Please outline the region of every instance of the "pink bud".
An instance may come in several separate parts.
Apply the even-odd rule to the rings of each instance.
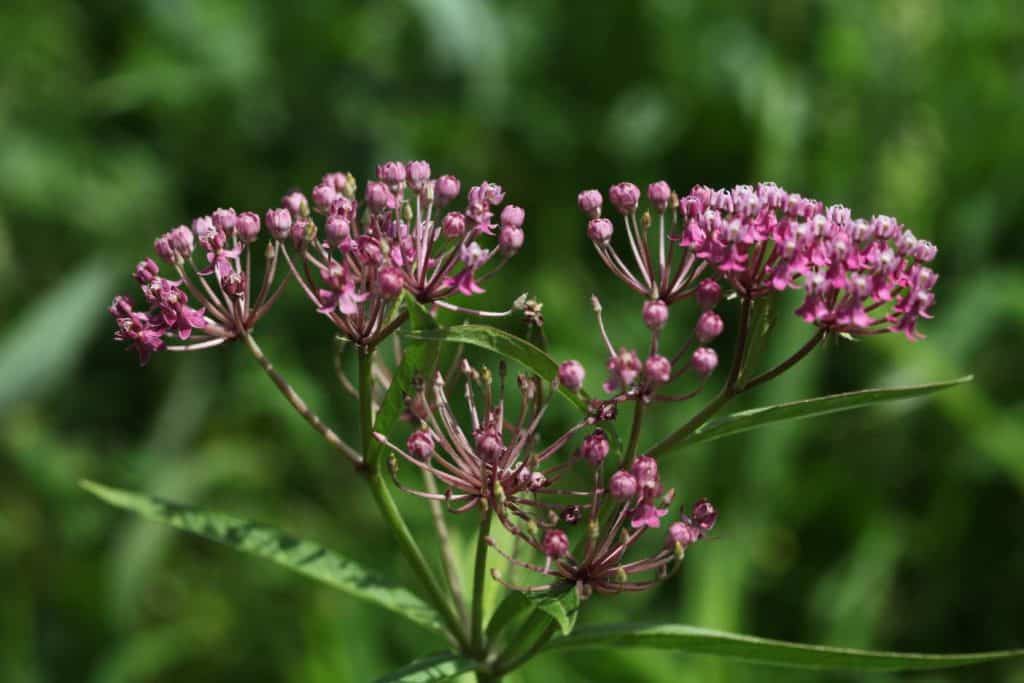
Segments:
[[[288,194],[282,197],[282,206],[286,209],[293,215],[297,216],[308,212],[308,203],[306,197],[300,192],[295,191]]]
[[[236,224],[236,229],[239,239],[246,243],[251,243],[257,239],[260,229],[260,218],[255,212],[244,212],[239,215]]]
[[[477,453],[485,462],[493,462],[504,452],[504,446],[500,432],[493,426],[485,426],[478,430],[474,434],[474,439]]]
[[[577,391],[582,387],[585,376],[585,370],[582,364],[575,360],[569,360],[560,364],[558,371],[558,377],[560,384],[568,390],[573,392]]]
[[[287,208],[268,210],[265,217],[265,222],[268,230],[273,238],[279,240],[284,240],[289,236],[292,225],[292,215]]]
[[[696,373],[702,376],[707,376],[717,367],[718,361],[717,353],[712,348],[706,347],[699,347],[692,353],[691,362],[693,368]]]
[[[667,304],[659,299],[646,301],[643,306],[642,315],[645,324],[650,330],[655,331],[661,330],[666,323],[669,317],[669,309]]]
[[[345,191],[347,187],[348,181],[346,174],[341,172],[329,172],[322,177],[322,183],[333,187],[337,193],[341,193]]]
[[[587,232],[588,236],[593,242],[602,244],[607,242],[611,239],[614,229],[612,222],[604,218],[596,218],[591,220],[588,224]]]
[[[667,543],[670,547],[677,544],[685,548],[694,543],[700,539],[700,531],[694,527],[683,522],[676,522],[669,526]]]
[[[377,176],[379,180],[393,187],[405,182],[406,178],[406,171],[405,167],[402,163],[395,161],[389,161],[377,166]]]
[[[699,283],[696,293],[696,299],[700,307],[704,310],[708,310],[716,306],[721,299],[722,295],[722,288],[715,280],[708,278]]]
[[[193,253],[195,236],[191,229],[187,226],[181,225],[169,232],[171,245],[180,257],[186,258]]]
[[[521,248],[524,241],[524,233],[521,228],[513,225],[504,225],[501,229],[499,233],[498,239],[502,254],[508,256],[515,255]]]
[[[603,202],[603,198],[600,192],[596,189],[582,190],[578,195],[578,205],[581,211],[592,219],[600,216],[601,209]]]
[[[629,472],[625,470],[617,470],[611,477],[609,481],[609,491],[614,498],[621,499],[625,499],[632,498],[636,493],[639,487],[636,478]]]
[[[224,209],[219,207],[212,215],[212,222],[214,226],[229,235],[236,226],[237,218],[237,214],[233,208]]]
[[[432,433],[428,430],[417,430],[410,435],[407,440],[406,445],[409,454],[421,461],[425,461],[429,460],[435,449],[435,439]]]
[[[457,238],[462,236],[465,230],[465,216],[460,212],[449,212],[444,218],[442,222],[442,229],[445,236],[452,238]]]
[[[333,184],[322,183],[315,186],[312,191],[312,196],[314,204],[320,211],[325,212],[329,209],[338,196],[338,193]]]
[[[460,189],[460,181],[454,175],[443,175],[436,180],[435,185],[435,202],[440,206],[445,206],[453,199],[458,196]]]
[[[664,212],[668,206],[671,196],[672,191],[668,183],[662,180],[649,185],[647,192],[648,198],[655,210],[660,213]]]
[[[692,510],[691,515],[692,521],[697,528],[703,533],[710,531],[714,526],[717,520],[717,511],[711,502],[707,498],[702,498],[696,502]]]
[[[163,260],[169,263],[175,262],[177,258],[177,254],[173,246],[171,233],[166,233],[158,237],[154,242],[154,248],[157,255]]]
[[[595,467],[601,464],[610,452],[610,442],[602,429],[598,428],[583,440],[580,450],[580,455]]]
[[[706,344],[717,338],[723,331],[724,327],[724,323],[721,317],[712,310],[705,310],[699,317],[695,329],[695,334],[697,339],[700,344]]]
[[[341,215],[332,215],[326,220],[325,227],[325,236],[328,242],[333,245],[337,245],[346,240],[350,237],[351,231],[349,221]]]
[[[378,289],[382,297],[386,299],[393,299],[398,296],[402,292],[404,285],[404,273],[398,268],[391,266],[383,268],[379,273],[377,283]]]
[[[672,368],[669,359],[661,355],[656,354],[651,356],[646,360],[644,370],[646,379],[652,384],[662,384],[666,383],[670,380]]]
[[[204,216],[193,219],[192,223],[192,229],[197,239],[202,240],[206,240],[210,239],[215,235],[217,231],[210,216]]]
[[[159,267],[151,258],[146,258],[138,263],[132,277],[140,284],[144,285],[153,281],[159,273]]]
[[[366,192],[366,201],[371,211],[376,212],[381,212],[390,209],[394,209],[396,205],[396,201],[394,196],[386,185],[382,182],[371,181],[367,183]]]
[[[406,174],[411,188],[416,191],[420,191],[424,187],[429,180],[431,175],[431,169],[429,163],[425,161],[411,161],[406,166]]]
[[[508,226],[521,227],[525,219],[525,211],[521,207],[510,204],[504,207],[500,215],[500,221],[503,226]]]
[[[568,553],[569,547],[569,540],[567,535],[563,530],[557,529],[549,529],[545,535],[542,544],[543,551],[546,556],[552,559],[559,559],[563,557]]]
[[[640,191],[638,187],[632,183],[628,182],[622,182],[612,186],[609,190],[609,198],[612,203],[621,214],[628,214],[634,212],[638,205],[640,197]]]
[[[658,466],[656,460],[649,456],[641,456],[636,458],[632,464],[631,471],[641,489],[652,491],[658,488],[659,481],[658,476]]]

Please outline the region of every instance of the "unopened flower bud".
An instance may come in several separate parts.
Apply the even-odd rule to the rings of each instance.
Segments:
[[[640,197],[640,191],[638,187],[632,183],[628,182],[622,182],[612,186],[609,190],[609,197],[611,202],[621,214],[628,214],[634,212],[638,205]]]
[[[714,526],[717,520],[717,511],[711,502],[707,498],[702,498],[695,503],[691,513],[691,518],[694,525],[703,533],[710,531]]]
[[[429,430],[423,429],[413,432],[408,438],[406,444],[407,449],[410,455],[417,459],[425,462],[430,459],[435,449],[435,438]]]
[[[668,532],[667,543],[670,547],[678,545],[683,551],[687,546],[691,545],[700,539],[700,534],[699,530],[683,522],[675,522],[669,526]]]
[[[722,295],[722,289],[718,282],[712,279],[708,278],[699,283],[696,293],[696,299],[700,307],[704,310],[708,310],[716,306],[721,299]]]
[[[569,540],[567,535],[563,530],[557,529],[549,529],[545,535],[542,544],[543,551],[546,556],[552,559],[559,559],[563,557],[568,553],[569,547]]]
[[[177,259],[177,254],[173,247],[170,233],[166,233],[158,237],[154,242],[154,249],[157,255],[163,260],[169,263],[174,263]]]
[[[559,383],[569,391],[574,392],[578,391],[582,387],[585,376],[585,370],[583,366],[579,361],[573,360],[568,360],[559,365],[558,372]]]
[[[521,248],[524,242],[524,231],[519,227],[511,225],[505,225],[500,229],[498,239],[501,252],[504,256],[511,256],[517,253]]]
[[[588,237],[595,243],[603,244],[608,242],[612,237],[614,230],[613,224],[610,220],[603,218],[595,218],[588,223],[587,232]]]
[[[144,285],[148,284],[156,278],[159,272],[159,266],[151,258],[146,258],[138,263],[132,277],[140,284]]]
[[[289,236],[292,225],[292,214],[285,208],[268,210],[265,217],[265,222],[268,230],[274,239],[283,240]]]
[[[503,226],[508,226],[521,227],[525,219],[525,212],[521,207],[510,204],[504,207],[500,215],[500,221]]]
[[[133,313],[133,305],[132,301],[129,297],[122,295],[118,295],[114,297],[111,305],[108,310],[114,318],[126,317]]]
[[[442,219],[442,230],[444,235],[451,238],[457,238],[462,236],[465,231],[465,216],[460,212],[450,212]]]
[[[722,332],[724,328],[724,323],[721,317],[717,313],[712,310],[705,310],[699,317],[695,329],[695,336],[700,344],[706,344],[717,338]]]
[[[639,487],[636,478],[629,472],[625,470],[617,470],[611,477],[609,481],[609,490],[612,496],[618,499],[625,499],[632,498],[636,493]]]
[[[504,445],[501,438],[501,435],[495,427],[483,427],[474,433],[474,439],[477,453],[485,462],[494,462],[504,451]]]
[[[635,459],[631,468],[631,472],[636,479],[640,488],[650,491],[657,489],[659,481],[658,476],[658,466],[656,460],[649,456],[640,456]]]
[[[430,178],[431,170],[429,163],[425,161],[410,161],[406,166],[406,176],[412,189],[416,191],[422,190],[426,185]]]
[[[197,239],[201,240],[207,240],[213,237],[216,233],[216,229],[210,216],[203,216],[195,218],[192,222],[192,229]]]
[[[366,201],[369,207],[372,212],[382,212],[389,209],[394,209],[396,205],[395,198],[391,191],[385,183],[372,181],[367,183],[366,192]]]
[[[672,369],[670,360],[663,355],[654,354],[647,358],[644,369],[646,379],[652,384],[662,384],[666,383],[670,380]]]
[[[377,176],[380,181],[392,186],[396,186],[406,181],[406,171],[405,167],[402,163],[395,161],[389,161],[377,166]]]
[[[330,216],[325,223],[325,237],[329,243],[336,246],[349,238],[351,233],[350,223],[344,216],[335,214]]]
[[[236,231],[239,239],[246,243],[250,243],[256,240],[259,234],[260,228],[260,217],[255,213],[250,211],[244,212],[238,216],[236,223]]]
[[[445,206],[459,194],[460,190],[460,182],[455,176],[449,175],[443,175],[437,179],[434,185],[435,202],[440,206]]]
[[[338,193],[333,184],[322,183],[315,186],[312,191],[312,197],[314,204],[320,211],[325,212],[330,208],[332,204],[338,197]]]
[[[718,361],[717,354],[714,349],[707,347],[699,347],[692,353],[691,362],[693,368],[696,373],[702,376],[707,376],[717,367]]]
[[[658,213],[663,213],[667,208],[672,196],[672,191],[668,183],[662,180],[649,185],[647,192],[648,198],[652,205]]]
[[[404,286],[404,276],[402,271],[396,267],[389,266],[380,270],[377,281],[378,290],[381,296],[386,299],[393,299],[400,295]]]
[[[297,216],[308,214],[308,203],[304,194],[296,191],[288,194],[282,197],[282,206],[289,211],[292,215]]]
[[[642,315],[645,324],[650,330],[655,331],[661,330],[665,325],[669,317],[669,307],[665,302],[659,299],[646,301],[643,306]]]
[[[236,226],[237,220],[237,216],[236,211],[232,208],[219,208],[212,213],[212,222],[215,227],[223,231],[228,235],[231,235]]]
[[[591,218],[597,218],[600,214],[603,202],[603,198],[600,192],[595,189],[581,191],[578,195],[578,206],[583,213]]]
[[[598,428],[583,440],[580,450],[580,455],[592,465],[596,467],[602,463],[608,455],[611,447],[609,440],[602,429]]]
[[[187,258],[193,253],[195,237],[191,229],[188,226],[182,225],[169,232],[171,245],[177,253],[183,258]]]
[[[332,172],[325,174],[322,178],[322,183],[331,186],[338,194],[343,193],[347,189],[348,179],[345,173],[339,172]]]

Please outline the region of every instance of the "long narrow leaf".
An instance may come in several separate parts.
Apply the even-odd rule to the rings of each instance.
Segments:
[[[545,650],[577,648],[628,647],[673,650],[683,653],[722,656],[761,664],[786,667],[857,671],[902,671],[950,668],[1024,656],[1024,650],[1011,650],[958,654],[930,654],[871,651],[795,643],[728,633],[682,625],[644,625],[623,624],[581,628],[570,636],[551,641]]]
[[[786,403],[743,411],[712,420],[697,430],[682,443],[690,445],[713,440],[747,431],[764,425],[789,420],[801,419],[860,408],[887,401],[907,399],[926,395],[972,381],[971,375],[948,381],[892,388],[871,389],[844,393]]]
[[[275,528],[216,513],[98,484],[90,481],[82,481],[82,487],[110,505],[134,512],[144,517],[231,547],[237,550],[266,559],[337,589],[356,598],[376,604],[431,630],[443,632],[443,626],[437,613],[408,590],[389,583],[355,563],[310,541],[297,539]]]
[[[406,666],[384,677],[377,679],[376,683],[429,683],[447,680],[461,673],[467,672],[475,668],[474,662],[460,657],[453,653],[444,653],[413,661]]]

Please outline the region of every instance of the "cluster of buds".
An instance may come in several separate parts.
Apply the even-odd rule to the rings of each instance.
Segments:
[[[665,180],[648,185],[647,196],[651,208],[657,215],[657,237],[651,234],[653,221],[650,210],[639,213],[641,190],[632,182],[622,182],[612,186],[608,193],[610,202],[621,216],[633,266],[629,266],[612,243],[615,228],[612,220],[602,216],[603,196],[597,189],[580,191],[577,200],[580,210],[589,217],[587,233],[602,260],[610,271],[635,291],[651,299],[670,304],[693,294],[693,285],[707,266],[690,251],[678,248],[670,239],[677,222],[678,197]]]
[[[278,247],[270,243],[263,254],[264,264],[258,290],[254,294],[252,252],[260,233],[260,218],[253,212],[237,213],[231,208],[215,210],[212,215],[195,218],[190,226],[181,225],[158,237],[154,244],[155,253],[174,274],[171,278],[164,277],[156,261],[147,257],[137,265],[133,276],[140,286],[147,307],[136,311],[130,296],[118,295],[108,310],[116,320],[115,339],[122,341],[139,354],[140,361],[144,366],[153,353],[165,349],[178,351],[203,349],[219,345],[248,332],[276,301],[285,284],[274,287]],[[197,309],[189,305],[189,296],[201,305]],[[170,339],[190,342],[186,344],[167,344]],[[196,251],[202,252],[202,260],[197,262]]]
[[[930,318],[929,309],[934,301],[933,288],[939,276],[927,265],[937,254],[936,246],[916,237],[893,218],[879,215],[869,220],[852,218],[850,210],[840,205],[825,207],[821,202],[790,193],[771,183],[760,183],[756,188],[742,184],[730,190],[715,190],[699,185],[679,201],[678,212],[685,225],[676,242],[713,266],[742,297],[754,298],[790,288],[805,289],[805,300],[795,313],[821,329],[857,335],[899,331],[912,340],[922,337],[915,328],[919,318]]]
[[[312,206],[300,192],[285,196],[282,209],[269,211],[267,221],[275,238],[290,241],[301,257],[297,261],[287,258],[293,273],[320,313],[328,317],[344,337],[361,344],[377,339],[387,332],[398,297],[406,290],[420,302],[464,310],[443,300],[457,294],[471,296],[484,292],[481,283],[496,272],[523,244],[524,209],[510,204],[497,211],[505,196],[501,187],[486,181],[468,190],[465,210],[440,213],[459,196],[461,185],[457,178],[448,174],[432,179],[430,165],[423,160],[406,163],[388,162],[377,167],[377,179],[366,184],[362,202],[357,200],[356,180],[351,174],[329,173],[311,190]],[[481,245],[483,239],[496,237],[496,243],[489,247]]]
[[[593,593],[613,593],[644,590],[673,574],[680,567],[687,547],[704,538],[713,528],[717,518],[716,509],[705,499],[696,502],[689,515],[680,510],[679,519],[668,524],[665,540],[659,548],[638,558],[628,557],[649,530],[661,527],[662,520],[669,515],[674,490],[665,491],[661,482],[656,460],[642,455],[627,469],[620,469],[613,473],[606,486],[594,486],[584,525],[579,516],[569,519],[552,517],[546,524],[533,524],[529,529],[514,529],[515,536],[546,558],[543,566],[506,553],[491,539],[491,545],[515,566],[530,570],[551,579],[547,584],[524,586],[510,583],[496,571],[491,575],[510,589],[530,592],[551,590],[560,584],[574,586],[584,599]],[[582,527],[583,538],[576,539],[576,552],[569,534],[577,526]]]
[[[505,410],[505,365],[500,366],[496,389],[491,374],[487,369],[479,371],[463,361],[462,372],[466,385],[465,396],[471,423],[466,430],[460,425],[449,401],[445,381],[440,374],[436,376],[431,397],[422,386],[410,404],[421,426],[409,436],[404,449],[381,434],[375,434],[377,439],[402,459],[434,477],[447,488],[443,495],[408,488],[398,478],[398,460],[392,457],[392,473],[398,486],[407,492],[428,499],[445,500],[453,512],[466,512],[475,508],[493,512],[509,530],[515,529],[516,519],[528,520],[538,511],[555,510],[559,505],[545,500],[552,497],[586,496],[587,492],[565,490],[556,486],[570,465],[567,461],[555,463],[551,458],[563,449],[576,433],[598,421],[598,416],[588,416],[545,446],[538,448],[538,431],[557,384],[546,393],[539,378],[520,375],[517,379],[521,406],[514,422]],[[480,406],[476,396],[477,390],[481,395]]]

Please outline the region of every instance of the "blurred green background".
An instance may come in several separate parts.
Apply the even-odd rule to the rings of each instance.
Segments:
[[[830,346],[784,379],[744,398],[747,406],[866,386],[946,379],[973,371],[978,381],[934,398],[768,429],[673,456],[665,467],[685,500],[708,494],[722,509],[718,539],[691,552],[681,577],[648,594],[591,601],[582,621],[669,620],[788,639],[861,647],[954,651],[1024,646],[1024,416],[1020,387],[1024,333],[1024,192],[1024,19],[1019,2],[943,0],[734,2],[671,0],[612,3],[573,1],[244,2],[7,0],[0,7],[0,518],[0,680],[11,683],[177,681],[363,682],[443,645],[392,617],[272,566],[112,511],[76,488],[82,476],[275,523],[395,576],[409,578],[363,487],[287,406],[240,348],[157,358],[144,370],[114,343],[106,306],[159,232],[220,206],[263,210],[293,186],[308,189],[327,170],[349,170],[364,178],[382,159],[424,158],[471,183],[487,177],[528,211],[526,248],[480,301],[496,308],[527,288],[544,301],[552,353],[584,359],[596,390],[602,358],[586,296],[600,292],[620,342],[639,341],[639,302],[599,268],[575,207],[576,191],[629,178],[642,185],[664,176],[678,189],[771,179],[792,190],[851,206],[855,214],[890,213],[940,246],[937,316],[918,345],[890,337]],[[612,650],[543,656],[517,675],[519,680],[861,681],[860,677],[773,670],[700,657]],[[293,290],[261,326],[259,337],[277,365],[342,432],[350,434],[352,412],[330,377],[331,329]],[[1024,666],[1007,665],[915,676],[920,681],[1024,681]],[[772,353],[783,354],[805,338],[807,327],[784,311]],[[689,414],[685,408],[663,411],[649,423],[647,442]],[[428,510],[419,501],[401,500],[415,530],[429,534]]]

